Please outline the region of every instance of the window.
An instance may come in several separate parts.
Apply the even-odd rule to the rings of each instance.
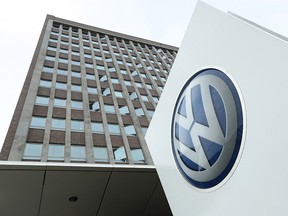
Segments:
[[[104,82],[107,81],[108,77],[107,79],[107,75],[105,75],[100,78],[100,82]]]
[[[112,72],[116,72],[116,68],[112,67],[107,69],[109,70],[107,71]]]
[[[66,100],[65,99],[61,99],[55,98],[54,101],[54,106],[62,107],[66,107]]]
[[[95,162],[106,162],[108,161],[108,157],[107,148],[105,147],[93,147],[94,152]]]
[[[152,85],[150,84],[146,84],[146,87],[149,89],[153,89]]]
[[[47,97],[37,96],[36,98],[36,102],[34,103],[41,105],[48,105],[49,103],[49,97]]]
[[[95,87],[87,87],[88,93],[93,94],[97,94],[97,88]]]
[[[56,84],[55,88],[58,89],[67,90],[67,84],[66,83],[62,83],[56,82]]]
[[[145,136],[148,129],[147,127],[141,127],[141,129],[144,135]]]
[[[142,88],[142,84],[137,82],[135,82],[135,84],[138,88]]]
[[[89,106],[90,108],[90,110],[95,111],[100,111],[100,104],[97,100],[97,102],[92,103],[94,102],[90,102]]]
[[[120,69],[121,74],[127,74],[127,71],[122,69]]]
[[[113,62],[112,58],[108,58],[104,60],[107,62]]]
[[[71,71],[71,76],[74,77],[81,78],[81,73],[79,72]]]
[[[84,122],[83,121],[75,120],[71,120],[71,130],[82,131],[84,131]]]
[[[40,160],[41,158],[42,144],[38,143],[26,143],[24,150],[23,156],[22,159],[25,160]]]
[[[111,78],[111,82],[115,84],[119,84],[119,80],[114,78]]]
[[[126,80],[124,80],[125,85],[127,86],[131,86],[131,82]]]
[[[113,154],[114,152],[114,157],[116,162],[127,162],[127,158],[124,146],[123,146],[121,147],[120,147],[116,149],[114,149]]]
[[[144,163],[145,161],[143,153],[141,149],[132,149],[131,152],[133,161],[136,163]]]
[[[105,96],[109,96],[111,93],[111,92],[109,88],[105,88],[107,89],[104,89],[102,93],[104,97]]]
[[[141,95],[141,99],[144,101],[148,102],[149,101],[148,96],[144,95]]]
[[[140,73],[140,76],[143,78],[147,78],[146,74]]]
[[[95,67],[99,70],[105,70],[104,66],[100,65],[98,65]]]
[[[122,92],[116,91],[114,91],[116,97],[121,98],[123,98],[123,96]]]
[[[47,159],[51,161],[64,161],[64,147],[66,146],[59,144],[49,144],[48,154],[48,158]]]
[[[119,108],[120,114],[125,115],[129,113],[129,111],[128,106],[124,106]]]
[[[138,97],[136,92],[134,92],[130,95],[130,99],[133,100],[137,99]]]
[[[120,135],[120,128],[118,124],[109,124],[108,122],[108,129],[110,134],[115,134]]]
[[[44,72],[49,73],[53,73],[53,71],[54,69],[49,67],[45,67],[45,65],[42,70]]]
[[[71,161],[74,162],[82,162],[86,161],[86,153],[85,146],[81,146],[71,145]]]
[[[63,75],[67,76],[67,70],[57,69],[57,74],[62,75]]]
[[[126,135],[131,136],[135,136],[136,135],[136,131],[134,126],[132,125],[128,125],[124,126],[124,127]]]
[[[102,61],[102,57],[101,56],[97,56],[96,54],[95,59],[98,60]]]
[[[114,105],[110,105],[104,104],[104,109],[106,113],[115,113],[115,110]]]
[[[81,101],[77,101],[71,100],[71,108],[74,109],[83,109],[83,102]]]
[[[89,68],[93,68],[93,64],[87,63],[85,63],[85,67]]]
[[[71,90],[77,92],[81,92],[82,90],[82,89],[81,85],[73,85],[72,83],[71,88]]]
[[[134,110],[136,111],[135,112],[137,116],[144,116],[144,112],[142,108],[138,108]]]
[[[55,61],[55,57],[49,56],[45,56],[45,60],[54,61]]]
[[[78,61],[73,61],[72,59],[72,63],[71,61],[72,65],[80,66],[80,62]]]
[[[46,117],[38,117],[32,116],[31,123],[31,125],[29,126],[39,128],[44,128],[46,124]]]
[[[132,66],[132,63],[131,62],[127,62],[125,63],[129,66]]]
[[[68,59],[59,58],[59,62],[63,63],[68,64]]]
[[[96,122],[91,122],[91,126],[92,132],[99,133],[103,133],[103,128],[102,123]]]
[[[44,80],[40,80],[40,84],[39,85],[40,87],[51,88],[51,81]]]
[[[154,114],[154,111],[152,110],[147,110],[149,117],[152,118]]]
[[[52,118],[52,129],[63,129],[64,131],[65,127],[65,119],[60,119]]]
[[[95,80],[95,75],[90,74],[86,74],[86,79],[93,80]]]
[[[157,104],[159,101],[158,97],[152,97],[153,101]]]

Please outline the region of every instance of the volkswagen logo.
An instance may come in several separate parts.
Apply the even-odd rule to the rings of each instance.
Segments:
[[[200,71],[192,76],[184,86],[179,95],[174,109],[171,132],[172,150],[179,171],[190,184],[199,189],[215,189],[222,185],[235,168],[240,158],[244,143],[242,145],[243,135],[243,108],[238,91],[233,81],[229,78],[227,74],[215,68],[209,68]]]

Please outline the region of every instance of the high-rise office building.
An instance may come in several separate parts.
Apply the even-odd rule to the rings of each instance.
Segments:
[[[27,76],[1,152],[0,159],[13,161],[72,162],[123,164],[153,164],[144,136],[148,127],[177,52],[178,48],[171,46],[90,26],[58,18],[48,15],[46,20]]]

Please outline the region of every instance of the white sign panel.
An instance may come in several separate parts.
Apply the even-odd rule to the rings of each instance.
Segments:
[[[288,172],[286,167],[288,163],[287,153],[288,149],[288,101],[287,97],[288,89],[288,42],[272,34],[256,27],[236,17],[219,11],[201,2],[198,2],[172,69],[146,136],[148,145],[174,216],[195,215],[222,215],[287,215],[288,207],[286,203],[288,191]]]

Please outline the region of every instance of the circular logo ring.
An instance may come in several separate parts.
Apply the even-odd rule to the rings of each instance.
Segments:
[[[231,79],[223,72],[214,68],[209,68],[200,71],[192,76],[186,83],[181,91],[176,103],[173,114],[171,136],[173,154],[179,171],[190,184],[199,189],[210,189],[218,185],[228,176],[232,169],[236,164],[237,159],[243,148],[242,139],[243,141],[243,107],[237,89]]]

